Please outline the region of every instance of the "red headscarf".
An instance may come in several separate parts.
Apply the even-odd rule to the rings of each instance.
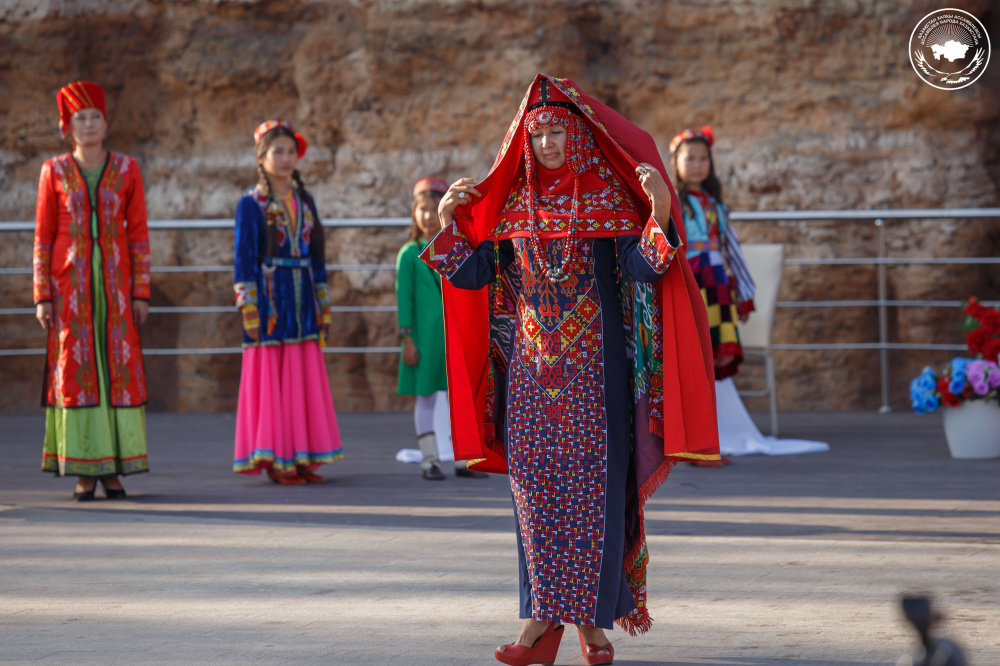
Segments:
[[[527,149],[526,121],[535,111],[528,111],[533,99],[540,99],[543,80],[548,84],[550,99],[580,118],[592,136],[596,150],[628,192],[639,220],[647,220],[651,214],[650,203],[634,172],[640,161],[650,164],[665,174],[665,169],[652,137],[610,108],[580,91],[571,80],[538,75],[525,95],[489,174],[475,187],[483,196],[457,209],[454,218],[459,229],[473,247],[488,238],[495,238],[495,225],[517,183],[526,172]],[[665,455],[671,460],[718,458],[718,440],[714,388],[714,371],[705,305],[687,261],[679,258],[656,286],[663,316],[663,419],[650,429],[663,438]],[[453,440],[456,459],[479,461],[475,468],[498,472],[506,471],[506,462],[496,450],[488,447],[483,421],[491,381],[489,374],[490,308],[487,289],[472,291],[457,289],[443,282],[449,391]],[[668,180],[671,193],[671,214],[682,240],[684,236],[680,204]],[[638,229],[616,231],[617,235],[642,232]],[[580,236],[613,234],[582,231]]]
[[[294,131],[290,122],[282,119],[272,119],[262,123],[255,129],[254,134],[255,146],[259,143],[262,136],[268,132],[278,127],[282,127],[290,131],[293,135],[296,142],[298,159],[301,159],[306,153],[308,144],[304,136]]]
[[[60,141],[64,138],[65,127],[70,121],[73,114],[83,109],[94,108],[100,110],[106,119],[105,93],[102,87],[95,83],[87,81],[78,81],[69,84],[60,89],[56,94],[59,115]]]

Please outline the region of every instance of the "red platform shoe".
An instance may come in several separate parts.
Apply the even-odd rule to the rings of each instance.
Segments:
[[[499,661],[510,666],[526,666],[535,665],[552,666],[557,655],[559,646],[564,631],[564,625],[557,625],[553,622],[535,641],[531,648],[516,643],[508,644],[498,647],[495,651],[495,658]]]
[[[320,475],[316,474],[305,466],[297,466],[297,474],[304,479],[308,483],[322,483],[326,481],[326,478]]]
[[[306,483],[306,480],[297,474],[281,474],[275,471],[270,466],[267,470],[267,475],[275,484],[290,485],[298,485]]]
[[[582,653],[586,663],[591,666],[608,666],[613,664],[614,656],[614,648],[610,642],[603,646],[586,643],[582,633],[579,634]],[[609,652],[604,653],[605,650]]]
[[[707,460],[689,461],[690,466],[703,467],[722,467],[732,463],[731,457],[722,455],[719,460]]]

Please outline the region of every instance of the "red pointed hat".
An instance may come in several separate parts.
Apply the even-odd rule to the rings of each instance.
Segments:
[[[100,110],[107,118],[104,89],[100,85],[87,81],[78,81],[66,85],[58,91],[56,97],[59,113],[60,141],[64,138],[65,127],[70,121],[73,114],[83,109],[94,108]]]
[[[255,129],[254,134],[255,146],[259,143],[264,134],[278,127],[282,127],[288,130],[293,134],[297,147],[298,158],[300,159],[306,154],[308,143],[303,135],[294,131],[290,122],[282,119],[271,119],[262,123]]]
[[[414,197],[424,192],[433,192],[443,194],[447,192],[449,187],[447,182],[440,178],[432,177],[420,179],[414,186],[413,191]]]

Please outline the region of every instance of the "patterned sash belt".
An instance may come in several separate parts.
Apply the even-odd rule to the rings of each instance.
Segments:
[[[688,243],[688,249],[690,250],[702,252],[707,251],[720,251],[720,244],[718,240],[714,238],[707,241],[692,241]]]
[[[263,267],[286,268],[292,268],[296,269],[309,268],[311,265],[311,258],[307,257],[302,258],[282,257],[266,257],[263,262]]]
[[[265,257],[261,265],[261,269],[264,276],[268,300],[268,311],[267,334],[272,335],[276,327],[277,317],[277,311],[274,299],[274,275],[277,268],[306,269],[311,269],[311,257],[298,258],[288,257]]]

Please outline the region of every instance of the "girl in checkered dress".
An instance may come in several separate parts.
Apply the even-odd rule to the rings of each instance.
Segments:
[[[753,299],[755,288],[746,265],[735,229],[728,220],[728,209],[722,201],[722,188],[715,171],[711,151],[714,139],[710,125],[697,129],[687,129],[677,134],[670,142],[671,161],[675,172],[687,236],[687,258],[705,301],[709,320],[716,379],[723,380],[736,374],[744,357],[736,321],[745,322],[754,308]]]

